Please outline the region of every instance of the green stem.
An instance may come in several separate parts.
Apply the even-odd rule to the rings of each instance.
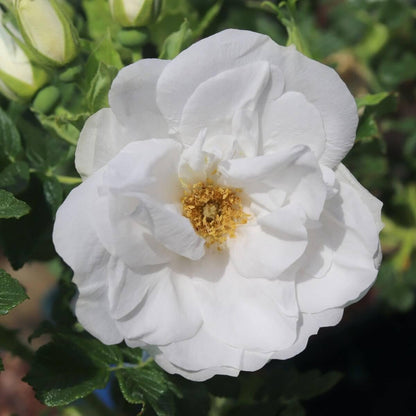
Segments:
[[[76,184],[80,184],[82,181],[83,180],[79,177],[75,177],[59,175],[56,175],[56,177],[60,183],[65,184],[69,184],[71,185]]]
[[[145,361],[146,362],[141,361],[140,363],[136,364],[130,364],[126,365],[126,363],[123,363],[117,366],[113,367],[109,367],[109,371],[116,371],[124,369],[139,369],[144,367],[150,363],[154,361],[153,358],[150,358]]]

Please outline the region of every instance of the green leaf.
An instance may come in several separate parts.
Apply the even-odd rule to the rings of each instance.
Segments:
[[[388,87],[393,88],[403,83],[416,77],[416,54],[413,52],[407,51],[400,56],[395,56],[392,60],[387,60],[382,61],[378,68],[379,77],[383,84],[384,84]]]
[[[78,348],[93,361],[94,361],[96,365],[106,368],[122,364],[122,355],[119,347],[114,345],[106,345],[87,334],[68,334],[58,333],[55,338],[65,344],[72,344]]]
[[[49,321],[43,321],[34,331],[29,338],[30,341],[44,334],[51,334],[54,340],[64,345],[70,345],[78,349],[90,359],[98,366],[108,369],[112,366],[119,366],[123,364],[123,357],[120,347],[115,345],[105,345],[98,340],[87,333],[86,332],[80,333],[67,332],[60,327],[54,325]]]
[[[175,409],[173,389],[172,383],[167,379],[167,375],[152,362],[139,369],[131,368],[122,369],[116,372],[119,385],[125,399],[130,403],[143,403],[147,402],[153,409],[158,416],[171,416],[175,414]]]
[[[219,0],[212,6],[210,8],[202,18],[200,22],[194,32],[194,38],[198,38],[202,36],[203,34],[208,28],[220,12],[223,4],[223,0]]]
[[[9,160],[13,162],[20,153],[21,153],[22,149],[21,141],[19,133],[15,125],[4,111],[0,107],[0,158],[4,158]]]
[[[96,44],[92,52],[92,53],[97,61],[102,63],[108,66],[113,66],[117,68],[117,69],[121,69],[123,66],[120,56],[115,47],[112,41],[110,32],[108,29],[107,31]]]
[[[22,344],[17,335],[19,331],[15,330],[9,329],[0,326],[0,349],[9,351],[13,354],[18,356],[27,361],[31,361],[33,354],[31,350],[23,344]]]
[[[175,32],[168,36],[163,44],[159,59],[172,59],[178,55],[181,51],[191,44],[193,38],[193,34],[190,28],[188,20],[185,19],[181,25],[178,31]]]
[[[23,201],[17,199],[9,192],[4,190],[0,190],[0,218],[19,218],[29,213],[30,207]]]
[[[76,145],[80,133],[78,129],[70,122],[66,119],[53,114],[49,116],[41,113],[37,113],[37,117],[39,121],[45,128],[72,145]]]
[[[15,278],[11,277],[8,273],[1,269],[0,270],[0,315],[5,315],[13,308],[28,298],[25,290],[19,282]]]
[[[28,338],[28,342],[31,343],[33,339],[35,339],[45,334],[51,334],[55,332],[55,325],[51,323],[53,322],[47,321],[45,320],[40,323]]]
[[[91,112],[95,112],[104,107],[108,107],[108,94],[111,84],[117,73],[117,68],[112,66],[108,66],[101,62],[98,65],[97,71],[92,79],[89,89],[86,96],[87,100],[88,106]]]
[[[416,265],[412,264],[408,270],[404,272],[397,270],[396,269],[391,262],[383,262],[380,269],[379,275],[377,279],[376,285],[380,299],[387,303],[392,309],[404,313],[409,311],[414,306],[415,300],[415,291],[416,283],[415,279]]]
[[[52,176],[50,177],[46,177],[43,181],[43,188],[46,200],[51,208],[53,216],[55,216],[57,210],[61,204],[63,200],[63,189],[61,184],[56,177]]]
[[[26,152],[26,156],[31,166],[37,171],[42,172],[46,172],[60,164],[66,157],[70,149],[68,145],[61,140],[48,134],[39,124],[35,125],[24,120],[20,120],[19,124],[25,144]],[[42,114],[37,114],[38,119],[45,128],[54,132],[58,135],[67,135],[67,141],[77,141],[79,132],[76,128],[72,126],[76,131],[71,133],[71,127],[65,127],[69,124],[65,117],[55,116],[56,115],[46,116]]]
[[[388,28],[384,24],[377,22],[369,22],[369,27],[367,33],[359,43],[359,44],[354,47],[355,53],[362,59],[370,59],[380,51],[385,45],[388,40],[389,36]]]
[[[4,188],[4,189],[16,194],[24,190],[28,183],[30,176],[29,167],[27,163],[23,161],[19,161],[10,164],[6,167],[0,172],[0,188]]]
[[[125,346],[120,346],[119,348],[122,353],[124,360],[130,363],[137,364],[142,362],[143,352],[140,348],[132,348]]]
[[[374,115],[369,115],[362,118],[359,123],[356,136],[358,141],[359,140],[370,140],[374,138],[375,137],[379,136],[379,130],[376,122],[373,116]]]
[[[360,97],[356,98],[356,103],[358,108],[360,108],[368,106],[373,106],[377,105],[390,95],[390,93],[388,92],[379,92],[381,93],[372,94],[368,94],[362,97]]]
[[[70,343],[59,341],[54,341],[42,347],[37,351],[33,360],[31,368],[24,380],[34,388],[36,396],[40,401],[49,406],[59,406],[68,404],[78,399],[86,396],[96,389],[103,388],[107,383],[109,376],[109,371],[105,367],[99,366],[80,349]]]
[[[91,38],[96,39],[101,39],[105,35],[109,28],[111,29],[112,33],[116,31],[119,27],[117,23],[115,23],[111,15],[108,2],[104,0],[82,0],[82,6],[85,12],[87,19],[87,28]]]
[[[157,47],[160,52],[168,36],[174,32],[176,32],[185,19],[189,21],[191,27],[196,27],[199,21],[198,14],[188,0],[170,0],[162,2],[161,9],[156,21],[148,26],[151,40]]]
[[[44,260],[49,259],[55,255],[51,238],[52,223],[52,219],[49,207],[46,202],[41,182],[38,178],[38,175],[31,175],[29,185],[22,194],[19,194],[19,198],[26,202],[30,207],[30,213],[18,219],[11,218],[4,221],[0,221],[0,244],[4,253],[7,257],[14,269],[22,267],[24,263],[32,259]]]

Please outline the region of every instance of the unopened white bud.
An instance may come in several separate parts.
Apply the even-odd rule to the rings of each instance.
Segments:
[[[21,32],[25,41],[31,48],[37,60],[42,63],[56,65],[65,65],[77,56],[78,42],[78,35],[67,14],[64,7],[60,6],[55,0],[15,0],[15,11]]]
[[[152,14],[153,0],[109,0],[110,5],[110,9],[114,19],[124,27],[135,27],[144,26],[150,21]]]
[[[0,10],[0,91],[9,98],[15,100],[29,100],[39,88],[45,84],[48,78],[47,74],[43,69],[32,64],[24,50],[20,46],[16,39],[10,33],[2,23],[2,15]]]

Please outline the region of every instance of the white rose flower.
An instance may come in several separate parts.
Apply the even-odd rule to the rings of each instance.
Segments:
[[[172,60],[144,59],[121,70],[110,89],[110,107],[94,114],[83,127],[76,153],[76,166],[85,181],[72,191],[57,213],[54,235],[55,248],[74,271],[74,279],[79,291],[75,312],[83,327],[107,345],[124,341],[130,346],[145,348],[166,371],[194,380],[205,380],[216,374],[237,375],[240,370],[255,371],[272,359],[288,359],[305,349],[308,338],[322,327],[336,325],[341,319],[343,308],[362,297],[375,280],[379,263],[380,202],[368,193],[340,162],[354,143],[358,112],[353,98],[335,71],[298,53],[293,47],[281,47],[266,36],[247,31],[227,30],[196,43]]]

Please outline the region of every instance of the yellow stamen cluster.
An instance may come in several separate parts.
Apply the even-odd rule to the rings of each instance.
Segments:
[[[181,201],[183,206],[183,215],[190,220],[196,232],[206,240],[206,246],[217,244],[219,250],[227,239],[235,237],[235,230],[238,225],[247,223],[249,215],[243,212],[241,198],[237,195],[241,190],[216,185],[210,182],[207,183],[199,182],[192,186],[192,188],[186,191]]]

